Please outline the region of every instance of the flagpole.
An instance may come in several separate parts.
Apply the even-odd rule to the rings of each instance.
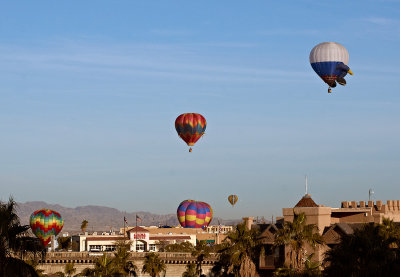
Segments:
[[[126,217],[124,215],[124,230],[123,228],[124,232],[124,238],[126,241],[126,236],[125,238],[126,234],[126,226],[125,228],[126,224],[125,226]]]
[[[136,247],[136,253],[138,248],[137,241],[137,219],[138,217],[136,213],[136,240],[135,247],[136,245],[135,249]]]

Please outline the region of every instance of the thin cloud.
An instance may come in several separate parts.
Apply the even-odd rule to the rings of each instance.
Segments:
[[[377,25],[386,26],[390,25],[399,24],[400,22],[399,20],[391,19],[393,18],[379,17],[370,17],[363,19],[363,20],[369,23],[375,24]]]
[[[266,36],[313,36],[317,35],[321,33],[321,31],[313,29],[305,29],[301,30],[289,29],[272,29],[270,30],[261,30],[256,32],[256,34]]]
[[[155,29],[150,31],[153,34],[161,36],[190,36],[194,35],[194,33],[186,30],[181,30],[163,29]]]
[[[21,70],[21,66],[37,70],[61,70],[77,72],[83,72],[87,71],[111,74],[122,74],[131,75],[194,80],[248,82],[272,82],[287,82],[286,76],[290,75],[292,79],[306,76],[308,72],[298,71],[290,71],[283,69],[268,69],[249,66],[245,67],[241,64],[233,64],[229,61],[215,65],[211,58],[207,61],[201,54],[188,51],[185,55],[181,53],[186,51],[184,47],[172,47],[168,45],[164,48],[160,45],[153,50],[142,46],[138,47],[133,46],[121,52],[119,46],[115,47],[101,48],[97,46],[83,46],[66,48],[38,49],[29,49],[6,46],[0,47],[0,63],[3,68]]]

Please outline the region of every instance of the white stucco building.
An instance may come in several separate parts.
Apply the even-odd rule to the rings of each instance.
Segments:
[[[143,252],[152,251],[156,252],[159,250],[160,246],[170,244],[185,242],[189,242],[195,246],[196,244],[196,234],[175,234],[171,232],[167,233],[151,234],[147,229],[138,226],[128,230],[125,236],[124,235],[104,234],[100,235],[94,234],[90,235],[86,233],[83,235],[74,236],[72,237],[75,247],[74,251],[86,252],[97,252],[114,251],[119,240],[120,241],[126,240],[131,242],[131,251]]]

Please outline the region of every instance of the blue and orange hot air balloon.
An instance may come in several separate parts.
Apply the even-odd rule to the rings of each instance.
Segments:
[[[186,200],[181,202],[177,210],[177,214],[178,220],[182,227],[187,228],[201,228],[205,229],[210,223],[212,221],[213,213],[212,209],[210,205],[204,202],[200,202],[192,200]]]
[[[56,212],[49,209],[43,209],[35,211],[31,216],[30,219],[30,225],[33,232],[42,242],[45,248],[51,239],[51,236],[56,236],[60,232],[63,227],[64,222],[60,214]]]
[[[348,73],[351,75],[354,75],[348,66],[349,60],[349,54],[346,48],[342,45],[338,43],[334,42],[325,42],[317,45],[311,50],[309,58],[311,65],[313,69],[325,83],[327,83],[329,87],[327,92],[331,92],[331,87],[336,87],[336,82],[342,85],[347,84],[343,77]]]
[[[188,146],[193,146],[204,134],[206,127],[206,120],[201,114],[193,113],[185,113],[180,115],[176,118],[175,125],[176,130],[181,139],[186,142]],[[188,152],[192,152],[192,148],[190,148]]]

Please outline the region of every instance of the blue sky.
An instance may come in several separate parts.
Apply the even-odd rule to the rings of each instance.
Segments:
[[[400,1],[250,1],[98,1],[4,1],[0,6],[0,199],[5,200],[11,195],[20,202],[40,200],[72,207],[83,205],[105,205],[128,211],[144,210],[156,213],[174,213],[180,201],[190,198],[207,202],[213,207],[215,215],[225,218],[239,218],[243,216],[281,216],[281,208],[294,206],[304,193],[304,175],[308,174],[311,194],[317,203],[337,207],[344,200],[368,200],[368,188],[374,188],[376,200],[400,199],[400,131],[399,127],[400,109],[399,83]],[[324,40],[342,43],[350,53],[350,66],[355,75],[347,77],[348,86],[335,88],[329,95],[326,86],[313,71],[308,60],[310,49]],[[198,142],[192,154],[187,152],[187,147],[176,135],[174,119],[183,112],[198,112],[205,116],[208,123],[205,137]],[[233,193],[240,197],[234,209],[228,205],[227,196]]]

